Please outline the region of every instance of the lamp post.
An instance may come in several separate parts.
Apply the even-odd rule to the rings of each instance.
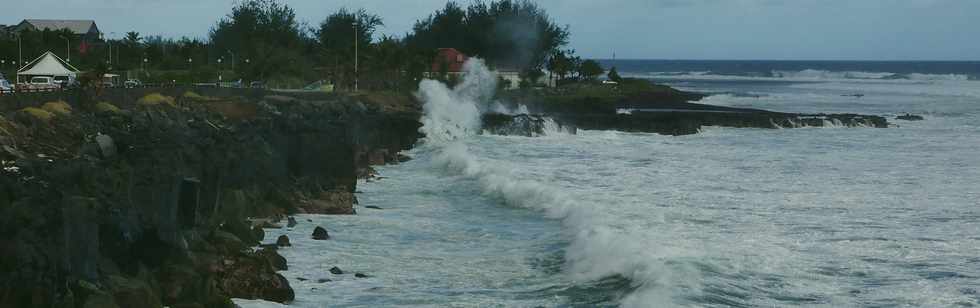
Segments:
[[[217,76],[219,83],[222,79],[221,72],[221,64],[223,60],[222,58],[218,58],[216,61],[218,65]]]
[[[146,66],[148,62],[148,58],[143,57],[141,65],[141,70],[145,73],[146,70],[145,67]]]
[[[70,39],[64,36],[59,36],[62,38],[66,41],[66,60],[69,64],[71,62],[70,53],[71,48],[70,47]]]
[[[353,21],[354,47],[355,51],[354,60],[355,65],[354,68],[354,92],[358,92],[358,80],[359,76],[358,65],[358,33],[357,28],[359,24],[357,20]]]
[[[188,58],[187,61],[189,66],[188,67],[189,70],[192,70],[193,68],[192,63],[193,65],[193,60],[192,58]]]
[[[231,68],[233,72],[235,71],[236,57],[236,56],[231,50],[227,50],[227,54],[228,52],[232,57]]]

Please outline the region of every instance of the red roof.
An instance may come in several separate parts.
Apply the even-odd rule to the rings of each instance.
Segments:
[[[431,71],[434,72],[442,72],[445,66],[446,72],[461,72],[464,64],[469,57],[454,48],[439,48],[437,55],[432,64]]]

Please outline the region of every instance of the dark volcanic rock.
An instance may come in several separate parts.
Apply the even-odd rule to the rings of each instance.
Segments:
[[[906,113],[908,114],[896,116],[896,119],[910,121],[919,121],[924,120],[924,117],[920,115],[916,115],[910,114]]]
[[[318,279],[317,282],[319,283],[323,283],[330,282],[333,280],[323,278],[322,279]]]
[[[519,136],[532,137],[546,135],[549,124],[554,125],[554,129],[565,131],[574,134],[575,128],[560,123],[551,119],[538,115],[529,115],[527,114],[513,115],[490,113],[482,116],[483,129],[491,134],[500,135]]]
[[[267,260],[272,267],[277,271],[288,270],[288,267],[286,259],[283,256],[279,255],[277,251],[273,249],[262,249],[257,251],[257,255]]]
[[[315,240],[326,240],[330,238],[329,234],[328,234],[327,230],[319,226],[317,226],[314,230],[312,234],[312,238]]]
[[[291,228],[296,226],[298,224],[295,218],[291,216],[287,218],[287,227]]]
[[[331,273],[335,275],[341,275],[345,273],[340,269],[341,268],[336,267],[332,267],[329,271]]]
[[[367,275],[362,273],[355,273],[354,277],[355,276],[357,278],[368,278],[371,277]]]
[[[365,208],[371,209],[382,210],[383,208],[376,206],[365,206]]]
[[[287,235],[280,235],[277,239],[276,246],[281,247],[290,247],[291,245],[289,238]]]
[[[303,206],[307,213],[333,215],[349,215],[356,214],[353,206],[356,202],[356,198],[352,191],[333,190],[320,193],[318,198],[307,202]]]

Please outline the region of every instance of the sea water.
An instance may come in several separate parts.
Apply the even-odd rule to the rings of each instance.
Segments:
[[[487,98],[481,67],[472,65],[473,82],[454,90],[433,82],[423,84],[419,95],[427,101],[423,143],[408,153],[414,160],[378,169],[384,179],[358,184],[360,206],[356,216],[299,215],[296,228],[267,229],[267,238],[288,234],[294,246],[279,250],[289,260],[289,270],[281,272],[297,292],[291,307],[606,307],[939,307],[980,305],[980,82],[966,78],[877,78],[887,72],[825,74],[818,76],[738,76],[704,73],[691,74],[620,70],[686,89],[714,93],[704,103],[792,112],[850,112],[889,116],[891,128],[858,128],[744,129],[709,127],[698,134],[678,137],[608,131],[580,131],[576,136],[558,132],[535,138],[481,135],[473,119]],[[309,239],[314,226],[324,226],[333,238],[324,242]],[[925,121],[894,120],[895,114],[923,114]],[[266,302],[238,301],[248,307],[274,306]],[[346,273],[337,276],[328,272],[334,265]]]

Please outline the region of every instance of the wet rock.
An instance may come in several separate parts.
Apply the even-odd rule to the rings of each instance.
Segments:
[[[298,224],[295,218],[291,216],[287,218],[287,227],[292,228],[296,226]]]
[[[317,282],[319,283],[323,283],[330,282],[333,280],[327,279],[318,279]]]
[[[365,206],[365,208],[371,209],[382,210],[383,208],[376,206]]]
[[[368,278],[371,277],[367,275],[362,273],[355,273],[354,277],[355,276],[357,278]]]
[[[338,267],[333,267],[328,271],[331,273],[335,275],[341,275],[345,273]]]
[[[291,244],[289,239],[287,235],[280,235],[277,240],[276,245],[276,246],[281,247],[291,247]]]
[[[330,238],[329,234],[328,234],[327,230],[319,226],[317,226],[314,230],[312,234],[312,238],[315,240],[326,240]]]
[[[302,277],[297,277],[296,279],[299,281],[306,281],[309,279]]]

